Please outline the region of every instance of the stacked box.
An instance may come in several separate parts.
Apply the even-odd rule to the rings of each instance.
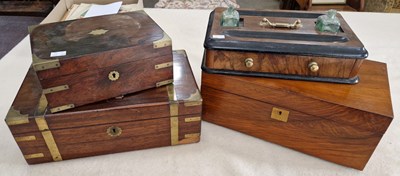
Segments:
[[[256,11],[239,10],[242,24],[237,27],[220,27],[221,14],[224,9],[217,9],[211,13],[205,44],[206,49],[204,58],[201,89],[204,102],[203,109],[203,120],[210,122],[326,160],[346,166],[362,170],[368,161],[393,118],[393,113],[386,64],[362,59],[367,53],[359,41],[350,40],[340,43],[321,42],[317,43],[309,40],[322,40],[328,37],[346,37],[350,39],[356,39],[356,35],[347,33],[352,30],[342,20],[342,33],[337,34],[319,33],[314,30],[315,13]],[[301,29],[291,29],[265,28],[256,25],[266,16],[272,20],[283,22],[295,21],[298,15],[304,25]],[[317,62],[320,69],[314,72],[308,66],[310,61]],[[327,53],[331,58],[321,57],[322,52],[327,52],[332,49],[331,54]],[[248,58],[253,58],[251,64],[247,63]],[[350,59],[353,54],[359,58]],[[354,47],[356,42],[358,47]]]

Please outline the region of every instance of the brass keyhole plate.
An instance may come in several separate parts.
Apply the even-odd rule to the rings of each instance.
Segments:
[[[112,126],[107,129],[107,134],[112,137],[116,137],[120,135],[121,135],[122,131],[122,129],[120,127]]]
[[[111,71],[108,76],[109,80],[114,81],[118,80],[120,76],[119,72],[117,71]]]
[[[271,114],[271,118],[277,120],[284,122],[287,122],[289,117],[289,111],[284,109],[273,107],[272,110]]]

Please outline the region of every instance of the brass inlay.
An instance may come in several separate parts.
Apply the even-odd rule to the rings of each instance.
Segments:
[[[178,117],[172,117],[170,118],[171,134],[171,145],[178,145],[179,143],[179,121]]]
[[[185,118],[185,122],[194,122],[201,121],[201,117],[192,117],[188,118]]]
[[[254,65],[253,62],[254,62],[252,58],[246,58],[244,62],[245,62],[245,66],[248,68],[250,68]]]
[[[165,63],[160,64],[156,65],[155,64],[155,69],[160,69],[164,68],[171,67],[173,66],[173,62],[167,62]]]
[[[292,24],[288,23],[274,23],[270,22],[267,18],[263,18],[261,22],[260,21],[259,25],[265,27],[278,28],[282,28],[297,29],[302,27],[301,21],[302,20],[298,19],[293,23]]]
[[[29,122],[28,114],[21,114],[20,111],[14,109],[14,107],[11,107],[8,112],[6,116],[5,120],[8,126],[24,124],[30,123]]]
[[[33,58],[32,66],[35,71],[39,71],[51,69],[60,67],[60,63],[58,59],[42,59],[38,58],[35,54],[32,54],[32,60]]]
[[[196,89],[196,92],[190,95],[189,98],[185,99],[184,102],[184,106],[197,106],[202,105],[202,98],[200,93],[199,90]]]
[[[173,79],[169,79],[171,80],[167,80],[156,83],[156,87],[158,87],[169,84],[173,83]]]
[[[165,33],[163,33],[163,38],[162,38],[159,40],[153,42],[153,48],[160,48],[168,46],[171,46],[172,44],[172,42],[169,36]]]
[[[39,103],[37,110],[37,114],[40,115],[44,115],[46,109],[48,104],[48,102],[45,95],[42,93],[40,100],[39,98],[39,102],[38,105]]]
[[[188,138],[200,137],[200,133],[194,133],[190,134],[185,134],[185,136],[183,137]]]
[[[43,89],[43,94],[55,93],[56,92],[67,90],[69,89],[69,86],[67,85],[60,85],[62,86],[50,87],[52,88]]]
[[[36,153],[34,154],[24,155],[24,158],[27,159],[41,158],[45,156],[44,155],[43,153]]]
[[[319,66],[318,66],[317,62],[313,62],[315,61],[311,62],[308,64],[309,71],[310,70],[312,72],[317,72],[319,70]]]
[[[178,119],[179,111],[178,113],[179,108],[179,104],[176,100],[175,90],[174,89],[174,85],[168,85],[167,87],[167,91],[169,99],[170,107],[170,122],[171,140],[171,145],[175,145],[179,144],[179,117]]]
[[[43,137],[47,146],[54,161],[61,161],[62,159],[62,157],[60,153],[56,143],[52,134],[44,117],[36,117],[35,120],[39,130],[40,130]]]
[[[36,140],[36,138],[33,134],[32,136],[27,136],[15,137],[16,142],[19,142],[32,141]]]
[[[107,132],[108,135],[112,137],[116,137],[122,134],[122,129],[120,127],[112,126],[108,128],[106,132]]]
[[[87,34],[94,35],[102,35],[108,32],[110,30],[101,29],[98,29],[94,30]]]
[[[287,110],[282,109],[274,107],[273,106],[271,114],[271,118],[274,119],[284,122],[287,122],[288,120],[289,115],[289,111]]]
[[[62,111],[73,108],[76,106],[73,104],[67,104],[69,105],[65,105],[57,107],[50,109],[50,112],[53,113]]]

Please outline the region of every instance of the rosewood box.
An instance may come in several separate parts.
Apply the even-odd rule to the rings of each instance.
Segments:
[[[255,76],[290,79],[331,82],[354,84],[358,82],[358,71],[363,61],[368,55],[366,49],[340,14],[337,15],[341,25],[340,32],[336,33],[320,32],[315,29],[315,23],[317,19],[323,13],[316,13],[293,11],[272,11],[238,10],[240,17],[239,27],[225,27],[221,25],[222,14],[225,8],[216,8],[210,15],[205,42],[204,41],[206,59],[203,66],[208,72],[225,74]],[[294,26],[300,27],[291,29],[287,28],[278,28],[277,26],[287,27]],[[264,18],[272,24],[265,22]],[[295,23],[298,19],[300,24]]]
[[[53,113],[95,102],[164,85],[171,83],[173,78],[171,40],[157,24],[143,11],[125,13],[61,22],[40,25],[32,28],[30,34],[33,62],[33,68],[37,73],[39,80],[48,103],[49,110]]]
[[[184,51],[175,51],[173,64],[174,72],[174,84],[147,90],[124,96],[117,99],[111,99],[79,107],[54,114],[49,113],[49,108],[40,88],[40,84],[32,68],[30,69],[5,120],[26,160],[30,164],[64,160],[68,159],[127,151],[182,144],[194,143],[200,141],[202,99]]]
[[[372,61],[365,60],[358,74],[362,81],[356,85],[288,80],[215,74],[211,74],[203,71],[201,88],[203,100],[203,120],[210,122],[268,141],[332,162],[357,169],[363,170],[385,132],[393,119],[393,113],[386,64]]]

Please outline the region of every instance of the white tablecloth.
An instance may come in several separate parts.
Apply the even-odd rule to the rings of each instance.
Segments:
[[[310,156],[249,136],[202,121],[202,134],[200,143],[193,144],[136,151],[85,158],[35,165],[28,165],[25,161],[5,123],[0,123],[0,176],[47,175],[67,176],[88,175],[105,175],[109,176],[136,175],[342,175],[400,175],[400,121],[398,117],[399,113],[400,84],[400,63],[397,57],[400,53],[400,14],[361,13],[345,12],[341,13],[365,46],[369,52],[369,59],[385,62],[388,64],[393,107],[395,118],[375,151],[363,172],[335,164]],[[169,34],[173,41],[173,49],[186,49],[197,81],[200,86],[201,72],[200,65],[203,53],[203,43],[208,20],[209,10],[182,10],[146,9],[147,13]],[[28,69],[31,61],[29,39],[27,37],[0,61],[0,117],[5,117],[9,108]]]

